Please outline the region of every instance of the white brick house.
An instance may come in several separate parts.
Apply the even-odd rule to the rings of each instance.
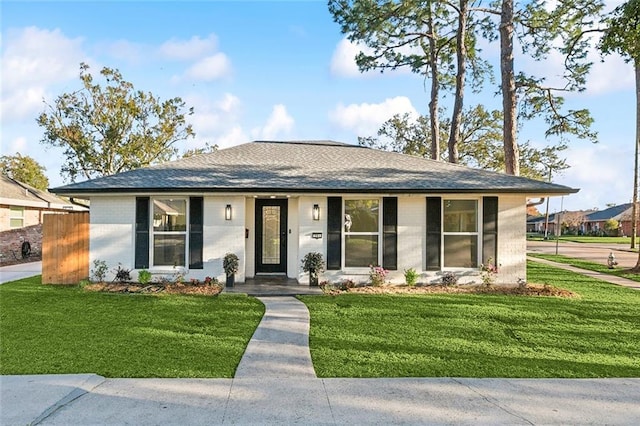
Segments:
[[[403,283],[405,269],[414,268],[421,274],[420,283],[437,283],[444,272],[451,271],[460,276],[460,282],[479,282],[481,264],[493,259],[499,266],[498,283],[511,284],[526,276],[526,199],[578,192],[568,187],[420,158],[328,141],[284,142],[264,142],[260,141],[142,169],[55,188],[54,193],[90,199],[90,263],[97,259],[138,271],[144,269],[158,273],[172,273],[176,266],[185,270],[187,278],[204,279],[207,275],[224,280],[222,259],[228,251],[237,254],[241,262],[236,282],[265,274],[278,274],[307,282],[300,261],[308,252],[321,252],[327,263],[322,279],[336,281],[346,278],[363,281],[368,278],[369,265],[380,265],[390,271],[389,280]]]

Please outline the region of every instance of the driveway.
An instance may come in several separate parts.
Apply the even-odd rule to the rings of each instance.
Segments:
[[[32,262],[0,267],[0,284],[41,274],[42,272],[42,261]]]

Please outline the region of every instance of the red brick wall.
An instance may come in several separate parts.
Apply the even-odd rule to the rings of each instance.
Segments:
[[[23,262],[21,255],[21,249],[23,241],[27,241],[31,244],[32,256],[28,259],[31,261],[40,260],[42,249],[42,224],[36,225],[4,231],[0,232],[0,265],[6,265]]]

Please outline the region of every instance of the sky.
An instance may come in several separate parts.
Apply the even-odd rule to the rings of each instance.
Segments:
[[[80,89],[79,66],[82,61],[90,65],[90,72],[96,77],[102,67],[116,68],[138,90],[148,91],[164,100],[180,96],[196,113],[188,118],[197,136],[177,145],[180,151],[216,143],[221,149],[254,140],[333,140],[356,144],[358,136],[374,136],[381,125],[395,114],[409,113],[415,116],[428,113],[429,85],[423,78],[406,70],[360,73],[353,58],[361,48],[348,41],[332,18],[325,1],[195,1],[43,1],[39,2],[3,0],[0,4],[0,121],[0,155],[28,154],[44,166],[52,188],[67,183],[60,174],[63,151],[40,144],[44,132],[36,123],[37,116],[61,94]],[[595,50],[589,56],[594,62],[585,92],[567,95],[567,108],[588,108],[596,121],[592,128],[598,132],[598,143],[570,138],[566,158],[571,168],[554,177],[553,182],[581,189],[576,195],[551,198],[549,211],[599,208],[632,201],[636,103],[633,67],[614,54],[603,59]],[[515,60],[516,71],[523,70],[557,80],[562,60],[556,54],[539,63],[518,55]],[[540,148],[559,141],[545,138],[543,122],[523,122],[518,138]],[[489,82],[479,94],[469,93],[464,105],[484,104],[488,108],[500,108],[496,85]],[[499,83],[498,43],[483,42],[483,55],[496,65],[493,72]],[[451,106],[453,96],[447,95],[440,102]],[[612,0],[607,7],[611,8],[621,1]]]

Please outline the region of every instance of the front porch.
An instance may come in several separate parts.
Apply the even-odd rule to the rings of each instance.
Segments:
[[[239,293],[246,294],[250,296],[286,296],[322,294],[322,290],[318,287],[311,287],[305,284],[299,284],[297,280],[288,278],[283,275],[257,275],[256,277],[246,279],[244,283],[237,283],[232,287],[225,287],[223,293]]]

